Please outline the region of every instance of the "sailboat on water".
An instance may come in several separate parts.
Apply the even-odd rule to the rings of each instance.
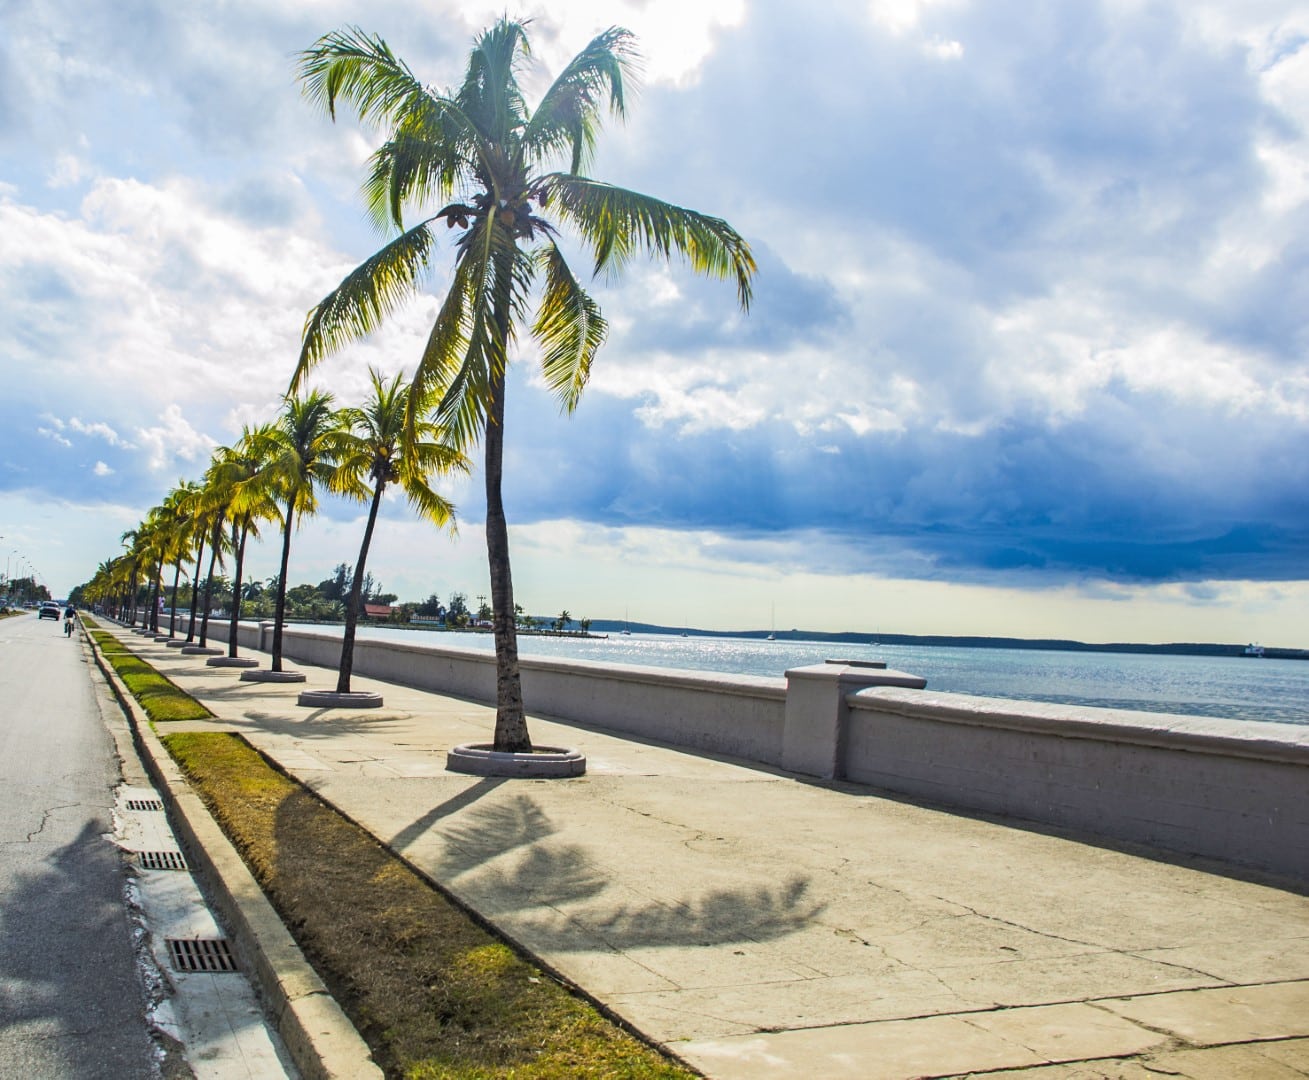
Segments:
[[[775,628],[775,604],[771,605],[770,624],[770,632],[765,640],[769,641],[776,641]]]
[[[629,613],[627,607],[625,610],[624,627],[620,633],[624,636],[630,636],[631,632],[628,624],[629,622],[628,615]]]

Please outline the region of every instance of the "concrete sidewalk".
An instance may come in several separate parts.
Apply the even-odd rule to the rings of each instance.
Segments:
[[[489,740],[493,708],[361,678],[354,687],[384,693],[384,708],[355,711],[298,708],[298,687],[239,682],[238,674],[109,626],[178,685],[215,711],[215,722],[164,726],[165,730],[235,730],[497,926],[503,933],[687,1062],[713,1077],[931,1077],[997,1073],[1046,1078],[1133,1077],[1309,1077],[1309,899],[1292,891],[1031,830],[912,805],[851,785],[823,783],[535,718],[531,726],[536,742],[580,747],[588,756],[588,775],[573,780],[495,781],[445,772],[445,753],[453,744]],[[304,666],[310,688],[333,689],[335,673]]]

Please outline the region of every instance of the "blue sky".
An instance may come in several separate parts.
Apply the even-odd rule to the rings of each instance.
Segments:
[[[644,261],[594,287],[612,328],[579,411],[561,418],[525,353],[510,382],[506,488],[518,596],[528,609],[722,627],[777,625],[889,631],[1309,644],[1309,13],[1296,3],[1024,3],[923,0],[795,5],[740,2],[577,3],[510,11],[532,18],[536,89],[597,31],[617,22],[638,33],[646,71],[627,123],[607,128],[593,174],[727,219],[752,242],[760,265],[754,309],[742,316],[728,285]],[[34,566],[57,593],[88,577],[146,511],[247,423],[272,417],[290,375],[305,312],[375,245],[356,196],[373,136],[345,117],[334,126],[304,103],[292,78],[293,54],[327,31],[360,20],[438,87],[458,80],[469,41],[502,7],[393,0],[371,5],[5,0],[0,64],[0,556]],[[486,591],[478,476],[452,486],[463,524],[454,541],[411,522],[401,502],[391,505],[369,569],[402,597]],[[363,396],[366,366],[411,370],[442,282],[384,332],[323,365],[316,380],[348,403]],[[292,578],[318,581],[357,551],[362,511],[336,502],[296,537]],[[267,539],[253,555],[256,574],[273,573],[277,544]]]

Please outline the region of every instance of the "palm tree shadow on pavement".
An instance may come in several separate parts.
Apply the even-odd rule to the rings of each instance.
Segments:
[[[777,939],[801,931],[822,914],[825,906],[808,901],[809,879],[797,874],[779,883],[762,883],[744,888],[711,888],[699,893],[669,887],[670,901],[604,898],[612,883],[597,852],[556,838],[558,830],[544,810],[526,793],[505,801],[463,806],[456,820],[439,830],[443,849],[432,872],[437,881],[466,898],[481,898],[498,913],[512,918],[514,935],[526,941],[546,941],[561,951],[720,944]],[[613,895],[630,898],[633,892],[623,889]]]

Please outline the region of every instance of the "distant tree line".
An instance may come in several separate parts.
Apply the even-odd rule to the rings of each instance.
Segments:
[[[399,602],[397,593],[384,591],[380,582],[367,571],[361,584],[361,603],[388,606],[392,609],[385,619],[370,618],[366,621],[406,625],[417,616],[430,625],[431,619],[452,629],[482,628],[492,620],[492,608],[485,596],[476,596],[476,606],[470,605],[468,594],[453,590],[444,604],[437,593],[431,593],[425,600]],[[339,563],[330,577],[315,585],[306,583],[290,586],[285,593],[286,618],[293,621],[342,622],[353,584],[353,570],[349,564]],[[241,617],[249,619],[273,619],[279,578],[275,575],[264,580],[250,580],[241,585]],[[517,627],[527,632],[568,632],[575,624],[582,634],[589,632],[591,618],[574,619],[568,609],[553,617],[533,617],[516,604],[515,611]],[[211,611],[229,611],[233,600],[232,580],[216,573],[211,592]],[[184,582],[177,592],[177,607],[187,609],[192,593],[190,584]],[[165,609],[173,607],[172,588],[165,587],[161,593]],[[149,587],[139,585],[138,605],[149,604]]]

